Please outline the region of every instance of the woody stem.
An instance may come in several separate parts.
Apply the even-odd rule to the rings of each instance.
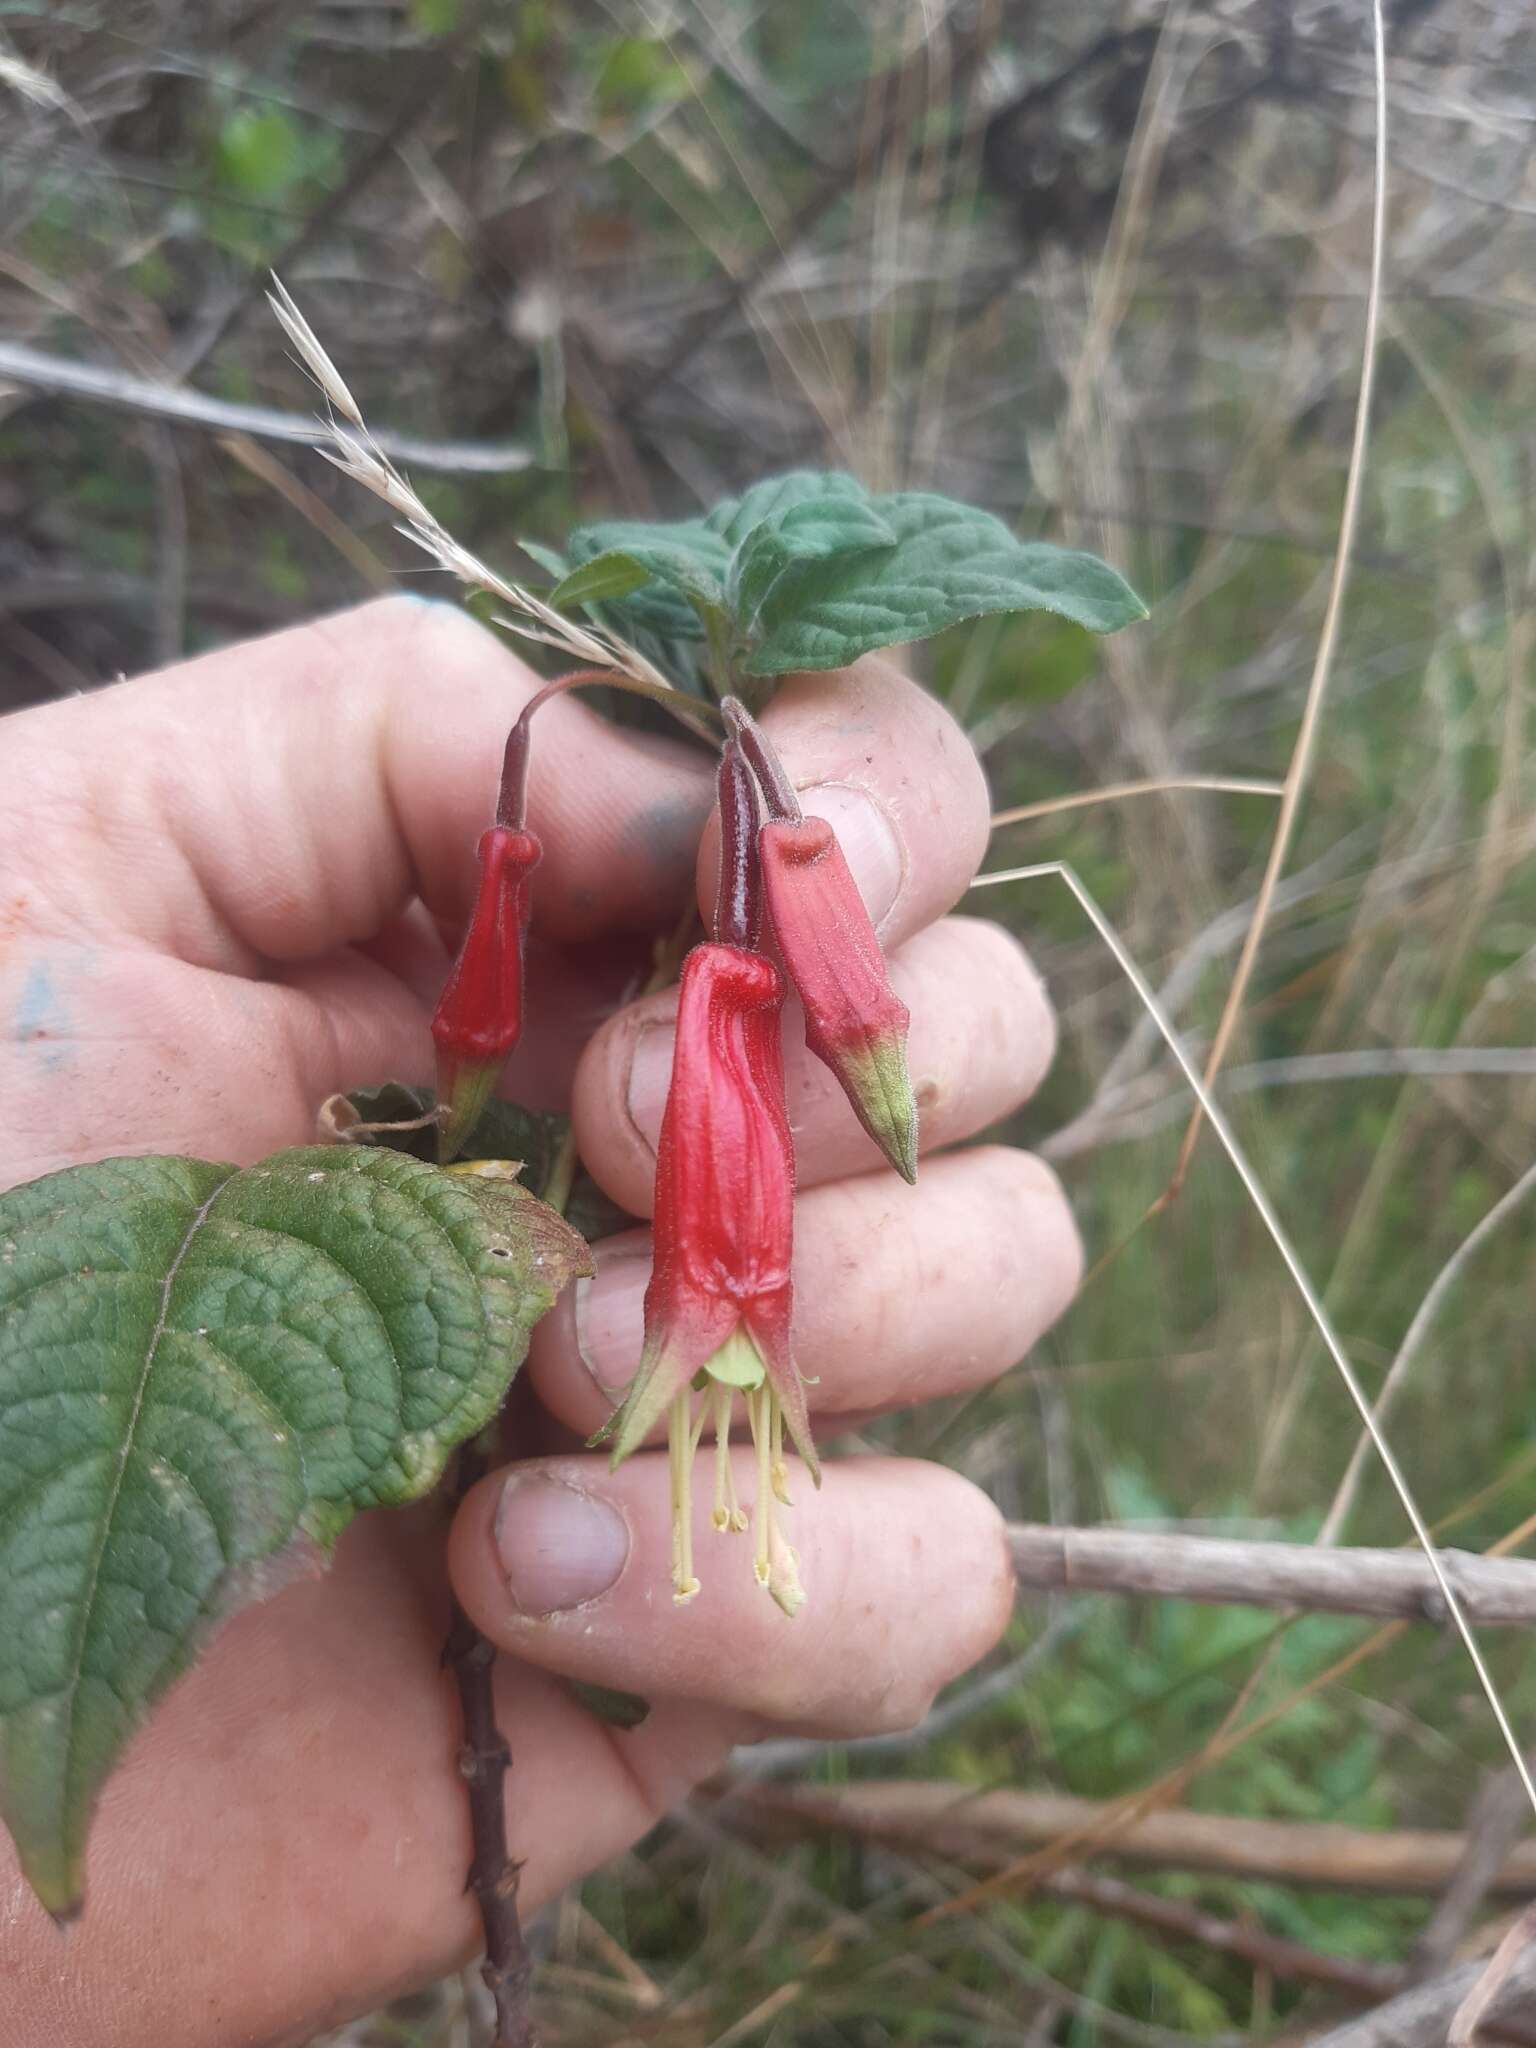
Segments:
[[[494,2048],[537,2048],[529,2005],[534,1964],[522,1931],[518,1908],[519,1863],[508,1852],[504,1782],[511,1763],[511,1751],[496,1721],[493,1682],[495,1648],[452,1600],[450,1629],[441,1656],[458,1689],[463,1731],[459,1760],[470,1812],[473,1853],[467,1883],[480,1908],[486,1951],[480,1971],[494,2001],[496,2020]],[[461,1498],[485,1470],[488,1462],[476,1441],[461,1450],[454,1497]]]

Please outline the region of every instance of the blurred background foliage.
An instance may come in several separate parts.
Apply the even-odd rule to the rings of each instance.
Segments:
[[[1294,745],[1335,548],[1360,362],[1372,195],[1369,13],[1351,0],[654,0],[47,0],[0,0],[0,347],[30,352],[25,374],[0,355],[0,704],[42,700],[362,597],[395,578],[449,598],[370,501],[301,446],[144,406],[145,380],[302,419],[315,403],[261,300],[269,267],[290,285],[377,427],[453,445],[412,477],[460,540],[519,574],[579,517],[683,515],[773,469],[821,462],[978,501],[1030,532],[1097,548],[1152,601],[1153,621],[1103,643],[1045,617],[958,630],[917,657],[982,752],[1000,808],[1140,779],[1283,776]],[[1536,1089],[1530,728],[1535,52],[1521,0],[1395,0],[1388,7],[1391,199],[1378,397],[1352,585],[1308,801],[1223,1086],[1232,1116],[1369,1381],[1378,1382],[1432,1276],[1529,1162]],[[1065,1324],[986,1396],[871,1428],[867,1440],[947,1458],[1022,1518],[1311,1536],[1355,1441],[1350,1411],[1262,1231],[1209,1137],[1178,1202],[1137,1230],[1175,1159],[1187,1098],[1125,981],[1060,883],[1044,879],[973,898],[1028,940],[1062,1014],[1055,1075],[1009,1134],[1046,1152],[1070,1186],[1098,1271]],[[541,2016],[551,2044],[1300,2041],[1351,1994],[1068,1897],[1036,1892],[911,1932],[913,1914],[970,1881],[943,1853],[834,1835],[779,1844],[732,1799],[703,1799],[544,1920]],[[871,1753],[798,1744],[772,1768],[833,1787],[872,1774],[1115,1797],[1188,1760],[1234,1709],[1282,1711],[1181,1787],[1186,1804],[1233,1816],[1457,1827],[1498,1752],[1464,1660],[1448,1638],[1413,1629],[1318,1685],[1366,1624],[1081,1597],[1022,1605],[995,1684],[966,1680],[934,1729]],[[1275,820],[1273,798],[1170,789],[1000,828],[988,865],[1068,860],[1107,909],[1196,1047],[1213,1031]],[[1428,1515],[1480,1548],[1519,1529],[1532,1496],[1531,1218],[1516,1216],[1460,1277],[1395,1411],[1394,1436]],[[1403,1964],[1430,1901],[1140,1869],[1141,1890],[1341,1959]],[[347,2031],[350,2042],[464,2042],[475,2021],[467,1979]],[[1506,1630],[1487,1649],[1517,1727],[1536,1714],[1529,1649]],[[1368,1474],[1348,1535],[1391,1544],[1406,1535],[1384,1483]]]

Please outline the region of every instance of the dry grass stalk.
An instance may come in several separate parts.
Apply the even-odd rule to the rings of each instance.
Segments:
[[[274,314],[330,409],[326,419],[331,446],[320,451],[345,475],[375,494],[401,516],[400,530],[444,570],[472,590],[487,592],[511,608],[511,616],[498,620],[512,632],[557,651],[584,666],[613,669],[660,689],[671,690],[669,680],[619,636],[569,620],[522,586],[510,581],[457,541],[427,507],[372,434],[356,400],[304,315],[277,277],[267,298]]]

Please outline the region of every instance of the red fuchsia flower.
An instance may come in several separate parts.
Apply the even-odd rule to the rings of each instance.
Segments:
[[[917,1175],[918,1119],[905,1053],[910,1013],[890,988],[885,961],[871,919],[832,827],[822,818],[805,816],[766,736],[734,699],[723,707],[763,789],[772,815],[760,830],[757,843],[764,896],[779,951],[804,1010],[806,1045],[834,1072],[860,1122],[893,1167],[910,1183]]]
[[[484,832],[478,846],[480,877],[476,902],[463,944],[432,1018],[431,1029],[437,1055],[437,1099],[447,1108],[439,1139],[441,1159],[453,1160],[473,1129],[520,1034],[522,1022],[523,946],[529,907],[528,876],[542,855],[538,839],[526,830],[500,823]]]
[[[714,1526],[722,1532],[749,1526],[735,1494],[728,1457],[732,1394],[743,1394],[757,1459],[755,1574],[788,1615],[804,1601],[796,1557],[778,1529],[775,1504],[788,1504],[784,1427],[819,1486],[819,1466],[810,1436],[803,1384],[791,1351],[794,1160],[784,1096],[781,1024],[784,984],[775,963],[750,947],[756,925],[755,798],[738,750],[728,746],[722,772],[723,849],[720,930],[731,941],[700,944],[689,954],[682,971],[671,1082],[658,1143],[651,1278],[646,1294],[644,1347],[636,1374],[610,1427],[615,1465],[639,1446],[663,1412],[668,1418],[672,1503],[673,1598],[683,1603],[699,1591],[692,1555],[691,1468],[702,1430],[712,1422],[716,1439]],[[695,1421],[693,1391],[705,1397]]]

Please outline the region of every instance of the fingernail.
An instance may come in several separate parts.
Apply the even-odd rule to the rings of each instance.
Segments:
[[[648,1024],[642,1028],[635,1042],[627,1084],[626,1103],[629,1116],[638,1135],[653,1152],[656,1146],[671,1075],[675,1032],[671,1024]]]
[[[885,810],[869,793],[850,784],[826,781],[799,791],[804,809],[827,820],[832,826],[874,924],[878,927],[894,907],[906,874],[903,847]]]
[[[493,1522],[493,1536],[499,1567],[515,1607],[525,1616],[542,1617],[576,1608],[597,1598],[615,1583],[627,1560],[631,1540],[624,1519],[611,1504],[545,1472],[511,1474],[503,1487]]]
[[[573,1306],[577,1351],[591,1378],[606,1398],[616,1395],[628,1384],[636,1369],[643,1337],[643,1302],[652,1267],[649,1254],[630,1250],[604,1255],[601,1244],[595,1250],[595,1276],[577,1281]]]

